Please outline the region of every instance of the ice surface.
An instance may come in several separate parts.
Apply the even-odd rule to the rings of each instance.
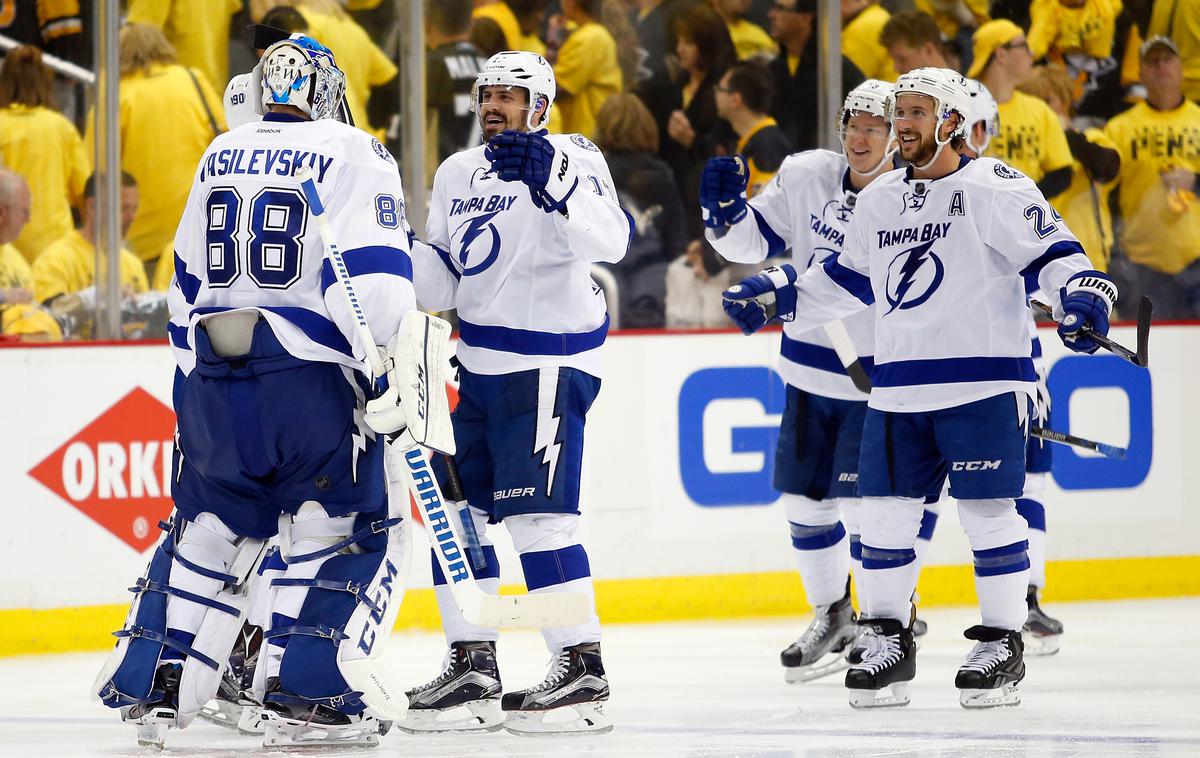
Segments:
[[[959,707],[952,677],[971,645],[960,632],[977,621],[973,608],[922,610],[931,630],[921,643],[910,707],[858,713],[849,708],[839,676],[801,685],[785,685],[777,653],[803,630],[805,618],[606,627],[603,650],[614,694],[609,710],[617,725],[612,734],[589,737],[519,737],[507,734],[413,737],[393,730],[375,750],[337,750],[334,755],[483,756],[854,756],[1200,756],[1200,622],[1200,599],[1045,605],[1047,611],[1065,621],[1063,651],[1054,657],[1029,659],[1021,707],[968,713]],[[0,659],[0,756],[146,756],[154,753],[135,747],[134,730],[86,695],[103,655],[70,655]],[[256,740],[199,721],[185,731],[169,733],[165,755],[204,756],[281,755],[261,749]],[[445,649],[439,635],[395,635],[388,649],[388,663],[407,687],[435,677]],[[505,631],[500,642],[500,664],[506,686],[517,689],[541,680],[549,657],[537,632]]]

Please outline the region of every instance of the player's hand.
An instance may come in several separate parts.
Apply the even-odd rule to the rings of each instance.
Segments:
[[[735,224],[747,215],[746,190],[749,176],[745,160],[741,156],[712,158],[706,163],[701,177],[699,197],[705,226],[715,228]]]
[[[395,369],[395,358],[393,349],[378,348],[384,370],[383,375],[376,378],[376,389],[380,394],[366,403],[364,419],[369,427],[378,434],[387,435],[395,435],[406,427],[407,423],[398,390],[398,376]]]
[[[794,321],[797,299],[795,284],[797,272],[789,263],[778,267],[770,267],[730,287],[723,292],[723,308],[732,321],[747,335],[754,333],[774,319],[786,322]]]
[[[1085,271],[1073,276],[1060,291],[1063,316],[1057,330],[1066,347],[1075,352],[1095,353],[1099,346],[1094,340],[1082,333],[1085,328],[1106,337],[1109,330],[1109,317],[1117,299],[1117,288],[1111,279],[1099,271]]]
[[[535,202],[547,212],[562,210],[578,184],[569,156],[555,148],[543,134],[507,130],[492,137],[485,148],[484,156],[491,164],[492,169],[501,180],[507,182],[520,181],[529,186]]]

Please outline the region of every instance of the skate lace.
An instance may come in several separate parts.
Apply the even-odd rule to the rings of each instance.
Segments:
[[[984,642],[976,642],[961,670],[974,671],[988,674],[1011,657],[1011,653],[1005,640]]]
[[[541,692],[552,688],[560,684],[569,672],[570,654],[568,651],[562,651],[553,658],[550,663],[550,668],[544,681],[529,689],[528,692],[532,693]]]
[[[432,680],[416,689],[415,691],[422,691],[432,689],[441,686],[455,677],[456,673],[453,665],[456,652],[454,649],[448,651],[444,657],[442,672]]]
[[[817,607],[815,617],[806,630],[797,641],[802,650],[808,650],[816,646],[827,634],[831,625],[827,606]]]
[[[899,635],[893,635],[871,634],[864,641],[865,651],[861,662],[853,668],[865,670],[873,674],[900,661],[902,657]]]

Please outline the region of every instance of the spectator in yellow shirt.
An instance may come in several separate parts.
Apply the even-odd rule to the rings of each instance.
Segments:
[[[893,14],[880,32],[880,40],[890,56],[894,68],[898,75],[923,67],[956,68],[948,59],[948,45],[933,18],[924,12],[914,10]]]
[[[616,43],[606,28],[597,21],[602,0],[562,0],[563,13],[567,20],[574,23],[575,27],[560,48],[554,66],[557,89],[555,104],[560,116],[559,127],[563,133],[579,133],[590,139],[594,134],[596,114],[607,98],[623,89],[623,78],[617,62]]]
[[[37,301],[48,305],[61,296],[79,293],[96,285],[96,216],[95,175],[87,179],[82,225],[49,247],[33,266],[34,295]],[[128,297],[148,291],[147,275],[141,260],[123,247],[120,253],[120,279],[124,296]],[[122,172],[120,205],[122,238],[126,234],[134,220],[138,208],[139,198],[137,183],[130,174]]]
[[[1000,19],[983,24],[974,34],[974,61],[967,76],[981,81],[992,94],[999,106],[999,134],[990,144],[987,155],[998,158],[1035,181],[1045,197],[1050,200],[1067,189],[1071,181],[1073,160],[1060,120],[1045,102],[1017,90],[1017,86],[1031,74],[1033,60],[1024,32],[1011,21]]]
[[[228,79],[230,23],[232,16],[242,9],[242,0],[129,0],[127,22],[132,23],[146,23],[162,31],[175,50],[180,64],[201,71],[213,86],[223,89]]]
[[[1195,0],[1159,0],[1153,3],[1152,11],[1147,31],[1147,36],[1166,36],[1172,40],[1179,52],[1183,67],[1183,92],[1189,100],[1200,103],[1200,3]]]
[[[961,40],[965,50],[966,46],[965,40],[972,31],[989,20],[989,0],[915,0],[914,8],[932,17],[946,39],[959,43]]]
[[[751,0],[710,0],[710,4],[726,23],[739,60],[747,60],[753,58],[772,59],[778,54],[779,47],[766,30],[744,17],[751,7]]]
[[[34,260],[42,249],[72,228],[71,205],[78,202],[90,167],[81,137],[73,124],[52,107],[52,72],[43,64],[40,50],[30,46],[21,46],[9,52],[0,68],[0,158],[5,166],[23,176],[29,184],[34,197],[31,219],[14,243],[28,261]]]
[[[1080,54],[1096,59],[1111,58],[1116,25],[1116,19],[1122,8],[1122,0],[1033,0],[1030,6],[1029,46],[1035,59],[1046,57],[1060,63],[1067,54]]]
[[[545,16],[547,0],[495,0],[491,2],[484,2],[476,6],[473,12],[473,19],[489,19],[498,25],[506,40],[507,49],[532,52],[542,55],[546,55],[546,47],[538,35]]]
[[[755,197],[775,175],[783,161],[794,149],[790,139],[769,114],[773,104],[774,82],[771,72],[763,65],[754,61],[744,61],[734,65],[723,75],[715,90],[717,114],[727,122],[738,136],[736,154],[745,158],[749,174],[746,197]]]
[[[199,159],[216,134],[225,130],[223,106],[202,73],[177,65],[174,49],[157,28],[143,24],[129,24],[122,29],[120,37],[120,63],[121,77],[119,90],[122,168],[136,179],[145,198],[127,238],[127,245],[144,261],[155,262],[168,239],[173,237],[188,195]],[[92,136],[95,122],[94,113],[90,118],[85,144],[90,152],[94,150]]]
[[[1166,37],[1151,37],[1141,48],[1141,81],[1147,91],[1146,99],[1109,121],[1105,130],[1121,154],[1118,201],[1121,222],[1120,247],[1132,264],[1138,294],[1149,294],[1155,303],[1157,315],[1167,318],[1200,318],[1200,203],[1197,199],[1197,175],[1200,170],[1200,106],[1183,97],[1183,64],[1174,43]],[[1124,296],[1127,302],[1137,302],[1137,297]]]
[[[876,0],[841,0],[842,31],[841,36],[842,54],[853,62],[866,78],[894,82],[898,75],[886,48],[881,40],[881,33],[891,16]]]
[[[1115,145],[1100,129],[1089,128],[1081,132],[1073,129],[1070,122],[1074,82],[1065,69],[1053,66],[1035,68],[1033,75],[1020,85],[1019,89],[1046,102],[1061,120],[1074,161],[1071,182],[1068,188],[1054,199],[1053,205],[1079,240],[1094,267],[1101,271],[1108,271],[1114,241],[1109,196],[1119,172],[1121,160]]]
[[[61,329],[51,315],[33,302],[33,273],[28,261],[12,244],[29,220],[31,196],[27,183],[18,175],[11,171],[0,169],[0,334],[6,337],[34,341],[55,341],[63,339]]]

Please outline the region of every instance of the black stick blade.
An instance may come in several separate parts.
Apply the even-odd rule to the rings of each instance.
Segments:
[[[1143,296],[1139,302],[1137,318],[1137,365],[1144,368],[1148,366],[1148,343],[1153,311],[1153,303],[1147,296]]]

